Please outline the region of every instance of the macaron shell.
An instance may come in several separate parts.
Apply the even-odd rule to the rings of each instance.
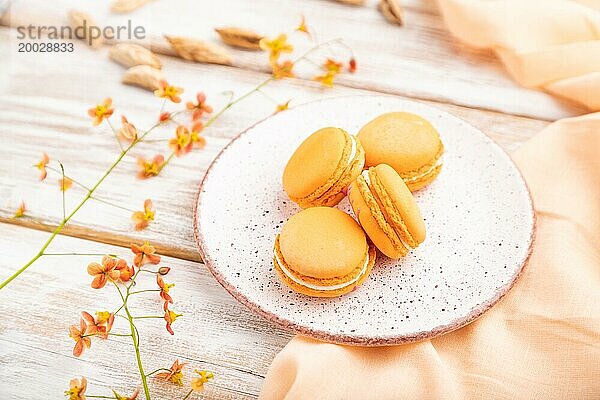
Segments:
[[[409,250],[401,242],[391,225],[387,223],[376,201],[371,194],[367,183],[363,176],[358,176],[351,186],[348,191],[348,195],[353,211],[360,223],[372,242],[382,253],[391,258],[397,259],[407,254]]]
[[[337,182],[322,196],[318,199],[303,206],[304,203],[298,203],[303,209],[311,206],[321,206],[332,207],[338,204],[345,196],[345,190],[358,175],[362,172],[365,162],[365,153],[359,141],[355,137],[356,143],[356,154],[354,158],[346,168],[343,174]]]
[[[411,192],[414,192],[423,188],[430,184],[434,180],[435,180],[441,171],[442,167],[441,164],[436,167],[426,174],[422,176],[417,179],[412,178],[408,179],[409,178],[405,179],[405,183]]]
[[[290,159],[284,171],[283,178],[283,186],[289,197],[303,208],[322,206],[336,206],[345,196],[342,192],[363,168],[365,160],[365,154],[358,140],[341,129],[332,127],[322,129],[314,133],[302,143]],[[335,168],[332,168],[334,161],[331,157],[332,153],[338,157]],[[349,160],[354,147],[355,153],[353,159]],[[334,149],[342,149],[341,153]]]
[[[381,115],[369,122],[359,131],[358,135],[366,154],[366,168],[380,164],[388,164],[398,172],[403,179],[408,179],[426,172],[431,166],[435,165],[443,153],[443,145],[436,130],[428,121],[417,115],[404,112],[394,112]]]
[[[402,179],[393,168],[385,164],[381,164],[370,169],[369,174],[373,191],[375,191],[388,221],[394,228],[397,234],[413,247],[416,247],[425,240],[426,230],[425,225],[418,206],[411,192]]]
[[[352,292],[354,289],[363,284],[369,275],[375,262],[376,256],[376,252],[374,246],[369,246],[368,253],[369,260],[365,271],[357,281],[350,285],[336,290],[316,290],[299,284],[294,281],[284,274],[275,258],[273,260],[274,268],[281,280],[289,287],[296,292],[313,297],[337,297]]]
[[[343,158],[343,154],[346,147],[346,133],[338,128],[327,127],[317,131],[304,140],[300,146],[295,151],[285,167],[283,175],[283,185],[284,189],[292,199],[301,199],[314,193],[331,179],[339,168],[340,162]],[[319,195],[326,191],[327,187]]]
[[[314,207],[303,210],[291,217],[282,229],[279,238],[280,251],[286,263],[293,270],[300,274],[316,278],[326,279],[347,276],[359,265],[363,264],[367,246],[365,233],[352,217],[338,209],[326,207]]]

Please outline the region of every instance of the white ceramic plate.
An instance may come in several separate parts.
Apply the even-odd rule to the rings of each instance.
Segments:
[[[355,96],[333,98],[305,104],[266,119],[244,132],[231,142],[214,161],[200,187],[194,221],[196,237],[205,263],[220,283],[238,300],[267,319],[306,335],[333,342],[364,345],[396,344],[424,339],[456,329],[472,321],[492,306],[512,287],[527,260],[533,240],[534,215],[528,190],[519,172],[508,156],[484,134],[464,121],[432,107],[387,96]],[[272,265],[274,238],[288,218],[300,210],[282,190],[281,177],[285,164],[298,145],[315,130],[327,126],[340,127],[352,133],[379,114],[392,111],[408,111],[428,119],[438,130],[445,145],[444,164],[441,174],[431,185],[415,194],[427,227],[427,238],[422,245],[401,260],[391,260],[379,253],[371,275],[355,292],[336,298],[312,298],[292,291],[280,281]],[[346,199],[337,207],[352,213]]]

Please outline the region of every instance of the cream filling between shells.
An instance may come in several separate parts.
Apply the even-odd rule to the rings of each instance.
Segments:
[[[342,289],[355,283],[365,274],[370,260],[368,253],[365,262],[361,271],[357,276],[350,281],[335,285],[317,285],[305,282],[301,280],[292,274],[284,265],[276,251],[274,255],[278,265],[284,274],[293,281],[298,284],[307,288],[315,290],[324,291],[332,291]]]
[[[352,161],[355,157],[357,153],[357,144],[355,136],[349,135],[351,139],[352,145],[350,156],[349,156],[347,164],[350,165]]]
[[[371,188],[371,183],[370,178],[368,175],[369,170],[362,171],[362,175],[369,187],[369,190],[373,190]],[[398,234],[396,234],[401,243],[405,248],[410,250],[410,249],[414,248],[414,247],[410,245],[403,239],[402,235]]]
[[[417,181],[421,179],[443,164],[443,156],[438,159],[438,160],[434,165],[424,172],[416,176],[409,178],[404,178],[402,179],[406,182],[412,182]]]
[[[348,158],[346,162],[346,165],[344,171],[337,181],[331,187],[335,187],[345,176],[350,169],[352,165],[352,162],[356,156],[358,150],[357,149],[357,142],[355,137],[351,135],[349,135],[349,136],[351,140],[351,151]],[[325,191],[324,193],[320,195],[318,199],[322,199],[326,196],[328,196],[328,191]]]

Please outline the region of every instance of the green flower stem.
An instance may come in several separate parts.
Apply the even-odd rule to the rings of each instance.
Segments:
[[[191,390],[184,396],[182,400],[184,400],[188,399],[193,392],[193,389],[189,389]]]
[[[99,198],[95,196],[91,196],[91,199],[111,206],[117,208],[133,213],[137,211],[112,202]]]
[[[44,255],[44,252],[69,221],[83,206],[92,196],[97,189],[122,160],[125,156],[136,144],[140,142],[151,132],[160,125],[159,121],[150,128],[139,138],[133,142],[119,154],[117,158],[109,167],[100,178],[95,185],[88,189],[87,193],[81,201],[66,218],[64,218],[56,228],[52,232],[49,238],[44,243],[39,251],[25,264],[0,284],[0,290],[2,289],[30,267],[34,262]]]
[[[113,396],[109,396],[95,395],[91,395],[85,394],[86,398],[93,398],[110,399],[115,399],[115,397]]]
[[[162,319],[165,317],[163,316],[134,316],[133,319]]]
[[[141,378],[145,396],[146,400],[151,400],[148,386],[146,374],[144,372],[139,346],[139,333],[133,321],[133,318],[128,308],[127,302],[130,295],[129,289],[133,285],[139,271],[132,277],[132,284],[126,288],[126,293],[124,296],[121,289],[115,281],[113,283],[117,290],[123,302],[122,308],[126,314],[126,318],[129,323],[131,334],[130,334],[133,344],[136,357],[136,361]]]
[[[141,293],[150,292],[159,292],[162,290],[160,289],[146,289],[148,290],[143,290],[131,292],[128,294],[132,295]]]
[[[90,188],[82,183],[72,178],[71,176],[64,174],[64,178],[66,178],[70,180],[75,184],[86,190],[90,191]],[[50,170],[59,174],[62,174],[62,171],[60,171],[50,166],[46,166],[46,169]]]
[[[144,140],[144,143],[165,143],[169,141],[171,139],[147,139],[149,140]]]
[[[71,253],[43,253],[43,256],[103,256],[107,255],[111,257],[116,257],[118,256],[114,254],[98,253],[77,253],[73,252]]]
[[[152,376],[153,375],[158,372],[163,371],[169,372],[170,370],[166,368],[159,368],[145,375],[148,377]]]
[[[63,220],[65,219],[66,213],[66,196],[65,181],[65,177],[64,168],[63,164],[59,162],[59,163],[61,170],[62,179],[61,183],[62,201],[62,206]]]
[[[157,274],[158,272],[159,271],[154,271],[145,269],[141,269],[140,267],[139,271],[142,272],[153,274]]]
[[[139,347],[139,339],[137,334],[137,330],[134,325],[132,317],[129,311],[127,306],[125,304],[124,309],[126,313],[130,323],[131,335],[135,351],[137,363],[141,378],[146,400],[150,400],[150,395],[148,386],[147,382],[147,378],[144,372]]]
[[[171,160],[176,154],[174,150],[167,158],[164,162],[159,168],[157,174],[161,174],[160,173],[163,169]]]
[[[257,86],[234,100],[229,102],[220,110],[209,119],[204,125],[204,129],[205,129],[214,123],[223,113],[236,104],[248,97],[254,93],[259,91],[265,86],[269,83],[275,79],[271,76],[262,82]]]
[[[125,334],[111,333],[109,331],[109,336],[126,337],[130,337],[133,335],[129,334]]]

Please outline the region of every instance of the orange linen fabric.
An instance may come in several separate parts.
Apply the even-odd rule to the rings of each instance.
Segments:
[[[451,32],[461,40],[473,46],[493,49],[504,63],[508,71],[518,83],[528,87],[536,87],[584,105],[594,111],[600,110],[600,0],[438,0],[446,24]]]
[[[531,189],[537,216],[536,240],[530,260],[521,277],[507,296],[478,320],[454,332],[429,340],[407,345],[373,348],[343,346],[325,343],[298,336],[293,339],[274,360],[267,375],[260,399],[360,400],[437,399],[600,399],[600,112],[553,123],[519,149],[513,157]]]
[[[492,309],[470,325],[441,337],[408,345],[374,348],[363,348],[328,344],[297,335],[272,362],[259,399],[379,400],[416,399],[600,399],[600,112],[581,117],[562,120],[550,125],[512,155],[530,187],[536,211],[536,239],[530,260],[516,286]],[[581,103],[593,110],[600,110],[600,0],[486,0],[438,0],[447,24],[454,35],[472,45],[494,49],[517,81],[526,86],[537,87]]]

